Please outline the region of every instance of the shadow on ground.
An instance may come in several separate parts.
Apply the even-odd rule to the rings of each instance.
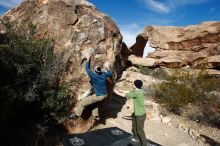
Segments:
[[[140,144],[131,142],[132,135],[116,127],[110,127],[112,128],[97,129],[99,130],[91,131],[86,133],[80,134],[69,134],[64,136],[63,141],[64,146],[73,146],[71,145],[80,146],[141,146]],[[151,146],[162,146],[158,144],[151,141],[149,141],[148,145]]]
[[[205,143],[206,143],[212,146],[220,146],[220,143],[217,142],[213,139],[205,135],[201,135],[203,134],[199,135],[205,139]]]
[[[103,108],[104,109],[102,113],[102,120],[100,122],[103,124],[105,124],[107,119],[112,118],[117,118],[118,113],[121,111],[127,100],[125,97],[122,97],[115,94],[113,94],[111,98],[106,102],[108,104],[104,105],[107,107]]]

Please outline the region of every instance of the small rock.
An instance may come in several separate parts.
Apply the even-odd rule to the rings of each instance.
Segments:
[[[145,105],[145,109],[148,111],[151,110],[152,112],[153,108],[153,105]]]
[[[188,128],[184,128],[186,129],[183,129],[184,132],[188,133]]]
[[[195,136],[192,134],[196,131],[193,129],[189,129],[188,133],[189,133],[190,136]]]
[[[169,121],[168,126],[172,126],[172,123],[170,122]]]
[[[130,67],[126,70],[129,71],[140,72],[140,68],[139,70],[137,67],[131,66],[133,67]]]
[[[164,116],[162,115],[160,115],[161,120]]]
[[[177,146],[188,146],[188,144],[184,143],[180,143],[182,144],[178,144]]]
[[[182,130],[183,125],[182,124],[178,124],[177,127],[178,129]]]
[[[164,123],[168,124],[171,120],[171,118],[169,117],[166,117],[162,118],[162,123]]]
[[[185,132],[188,132],[189,130],[187,127],[181,124],[178,124],[178,129],[179,129]]]
[[[200,136],[196,138],[198,139],[197,140],[201,143],[206,143],[206,139]]]
[[[189,129],[188,134],[189,132],[189,134],[193,139],[198,138],[200,134],[194,129]]]

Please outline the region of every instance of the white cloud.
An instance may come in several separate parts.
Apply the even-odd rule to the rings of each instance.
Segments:
[[[150,9],[157,12],[164,13],[169,13],[173,11],[171,10],[174,10],[180,7],[191,5],[195,5],[205,3],[211,0],[168,0],[164,2],[163,3],[155,0],[138,0],[141,1]]]
[[[148,54],[155,51],[157,49],[150,47],[150,45],[149,41],[148,41],[144,49],[143,57],[144,57],[148,56]]]
[[[209,12],[211,14],[213,14],[216,9],[216,7],[212,7]]]
[[[143,30],[143,28],[137,24],[136,23],[132,23],[132,24],[123,25],[119,25],[120,29],[121,32],[123,36],[123,40],[129,48],[130,47],[134,44],[135,44],[137,35],[141,33]]]
[[[119,25],[120,27],[121,32],[123,36],[123,40],[128,47],[128,48],[135,44],[136,43],[136,39],[137,35],[144,31],[144,28],[139,25],[135,23],[131,23],[133,24],[123,25]],[[144,57],[148,55],[148,53],[155,51],[155,49],[149,46],[149,42],[148,42],[145,47],[144,52],[143,58]]]
[[[168,2],[170,6],[176,7],[190,5],[195,5],[205,3],[211,0],[169,0],[169,2]]]
[[[154,11],[160,12],[163,13],[169,13],[171,11],[169,6],[167,4],[155,1],[156,0],[146,0],[144,1],[147,6]]]
[[[13,7],[18,4],[22,2],[24,0],[1,0],[0,3],[0,5],[8,9]]]
[[[154,18],[150,17],[146,19],[148,21],[144,22],[145,26],[152,25],[161,26],[165,26],[172,25],[179,19],[174,18],[170,19],[160,18],[155,18],[157,17]]]

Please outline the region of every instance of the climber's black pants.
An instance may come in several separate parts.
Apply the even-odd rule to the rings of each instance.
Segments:
[[[134,138],[138,140],[140,140],[141,146],[147,146],[147,142],[144,130],[144,123],[146,118],[146,114],[145,114],[141,116],[135,116],[133,112],[132,117],[132,133],[134,134]]]

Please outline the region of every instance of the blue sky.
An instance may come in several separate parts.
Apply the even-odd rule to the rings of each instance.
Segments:
[[[177,26],[184,26],[189,25],[198,24],[204,21],[220,21],[220,0],[87,0],[92,3],[102,12],[108,15],[116,22],[120,29],[123,35],[125,43],[130,47],[135,41],[136,35],[144,30],[144,26],[151,25],[155,25],[168,26],[172,25]],[[0,0],[0,15],[6,11],[22,1],[23,0]]]
[[[124,37],[124,40],[128,46],[132,45],[135,41],[136,35],[143,31],[144,26],[150,25],[171,26],[169,25],[176,26],[184,26],[189,25],[198,24],[204,21],[220,21],[220,0],[88,0],[91,2],[101,11],[107,14],[113,18],[113,19],[118,25]]]

